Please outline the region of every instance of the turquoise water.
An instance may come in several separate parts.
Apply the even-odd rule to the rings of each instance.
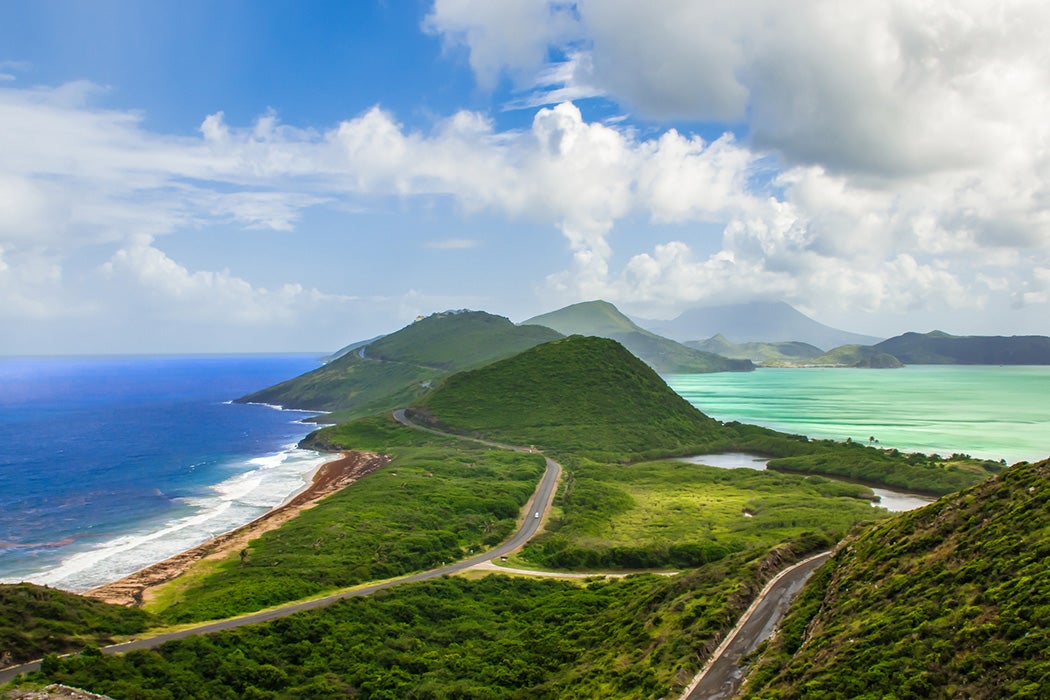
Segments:
[[[957,452],[983,458],[1036,461],[1050,456],[1050,367],[948,366],[911,366],[896,370],[807,368],[801,369],[761,369],[748,373],[725,373],[694,375],[670,375],[664,378],[674,390],[707,414],[722,421],[736,420],[817,438],[863,441],[875,436],[881,446],[946,455]]]

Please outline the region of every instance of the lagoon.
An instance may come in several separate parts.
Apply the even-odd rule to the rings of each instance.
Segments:
[[[695,406],[717,420],[746,422],[811,437],[868,442],[873,436],[881,447],[946,455],[959,452],[986,459],[1004,459],[1009,463],[1042,460],[1050,453],[1050,366],[910,366],[900,369],[761,368],[753,372],[682,375],[666,375],[669,386]]]

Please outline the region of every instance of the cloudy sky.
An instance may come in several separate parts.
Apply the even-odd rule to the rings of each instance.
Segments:
[[[694,306],[753,300],[785,300],[827,324],[876,335],[937,328],[956,333],[1050,333],[1050,5],[1043,0],[766,1],[492,0],[313,2],[8,0],[0,8],[0,354],[325,350],[398,328],[417,315],[450,308],[481,308],[518,320],[574,302],[604,297],[636,316],[665,319]]]

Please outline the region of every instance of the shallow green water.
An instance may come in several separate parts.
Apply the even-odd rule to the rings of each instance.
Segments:
[[[760,369],[754,372],[689,375],[670,375],[665,378],[673,389],[710,416],[725,421],[736,420],[819,438],[865,441],[874,436],[882,446],[945,455],[958,452],[984,458],[1037,461],[1050,455],[1050,367],[946,366],[911,366],[894,370],[808,368],[804,369]]]

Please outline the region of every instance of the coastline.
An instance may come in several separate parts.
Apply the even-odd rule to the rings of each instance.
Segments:
[[[250,541],[296,517],[300,512],[314,506],[323,498],[344,488],[354,482],[386,465],[391,460],[390,456],[367,452],[348,451],[342,453],[340,457],[322,464],[314,470],[310,483],[292,495],[281,504],[246,524],[210,539],[203,543],[119,579],[86,591],[83,595],[106,602],[128,606],[142,605],[150,596],[151,590],[180,576],[201,559],[222,559],[234,551],[245,548]]]

